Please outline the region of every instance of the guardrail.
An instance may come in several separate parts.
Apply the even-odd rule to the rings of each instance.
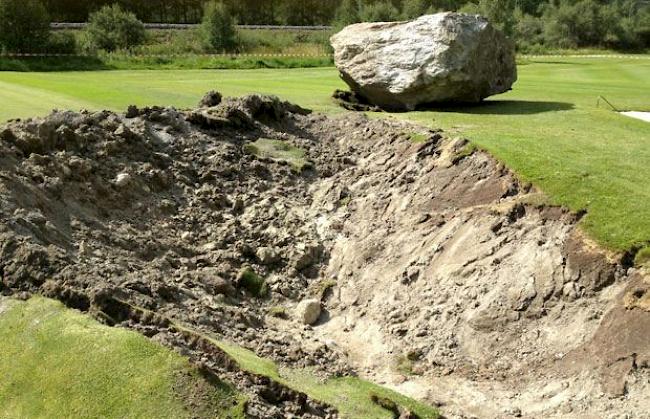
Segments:
[[[324,31],[331,30],[333,26],[293,26],[271,25],[235,25],[238,29],[261,30],[275,30],[298,31]],[[174,30],[185,30],[194,29],[201,25],[195,24],[176,24],[154,23],[144,23],[145,29]],[[79,30],[84,28],[88,23],[76,23],[56,22],[50,24],[51,29],[56,30],[62,30],[66,29]]]
[[[270,58],[274,57],[297,58],[327,58],[332,56],[327,53],[317,54],[293,54],[271,53],[248,53],[238,54],[234,53],[214,54],[196,54],[192,53],[182,54],[136,54],[120,53],[113,55],[109,54],[105,55],[81,54],[49,53],[0,53],[0,57],[13,58],[63,57],[94,58],[114,57],[119,58],[127,57],[134,58],[170,58],[197,57],[228,58],[232,59],[243,58]]]
[[[540,58],[605,58],[628,59],[650,59],[650,55],[628,54],[630,55],[622,54],[560,54],[538,55],[530,55],[524,54],[517,57],[522,58],[529,58],[533,59]]]
[[[0,57],[16,58],[33,57],[80,57],[87,58],[118,57],[150,58],[203,57],[228,58],[234,59],[239,58],[257,58],[280,57],[307,58],[321,58],[332,57],[331,53],[324,52],[319,54],[302,54],[272,53],[206,53],[156,54],[122,53],[110,54],[112,53],[98,55],[92,54],[76,54],[54,53],[0,53]],[[528,58],[532,59],[541,58],[600,58],[631,59],[646,60],[650,59],[650,55],[622,55],[605,54],[601,55],[520,55],[519,58]]]

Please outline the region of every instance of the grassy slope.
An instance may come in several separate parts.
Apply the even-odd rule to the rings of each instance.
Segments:
[[[524,178],[541,187],[554,201],[577,210],[585,208],[589,211],[583,225],[600,242],[614,249],[622,250],[650,241],[650,128],[650,124],[623,117],[596,105],[598,95],[603,95],[621,109],[650,110],[647,94],[650,89],[650,60],[575,58],[536,59],[520,67],[520,79],[513,92],[497,97],[482,107],[454,109],[446,112],[423,112],[394,115],[465,135],[504,161]],[[272,93],[319,111],[339,112],[328,98],[332,91],[343,86],[332,68],[316,69],[223,71],[162,71],[38,73],[0,73],[0,102],[7,105],[0,109],[0,119],[44,113],[52,107],[125,109],[128,104],[173,104],[179,107],[192,106],[204,91],[216,88],[228,96],[256,92]]]
[[[222,417],[244,417],[233,405],[241,400],[232,388],[223,383],[210,388],[189,364],[187,360],[133,332],[104,326],[51,300],[32,298],[28,302],[0,299],[0,404],[0,418],[39,417],[61,418],[66,417],[87,417],[180,418],[196,415],[214,417],[215,410],[221,412]],[[203,388],[202,397],[196,398],[196,388]]]
[[[250,372],[267,376],[294,389],[305,393],[314,399],[324,402],[336,407],[345,418],[386,419],[391,419],[394,415],[371,400],[372,395],[388,399],[414,412],[422,419],[435,419],[439,417],[439,413],[434,409],[396,392],[355,377],[346,377],[334,378],[323,381],[307,369],[301,370],[284,368],[280,369],[271,361],[259,357],[249,350],[224,342],[214,341],[218,346],[236,360],[240,367]]]
[[[131,331],[103,326],[91,319],[52,300],[35,297],[26,302],[0,298],[0,383],[0,418],[35,417],[111,417],[150,418],[215,417],[242,418],[243,398],[225,383],[218,383],[216,387],[209,387],[184,358]],[[279,369],[272,361],[260,358],[250,351],[226,342],[213,341],[248,371],[267,376],[335,407],[347,418],[389,419],[394,415],[373,402],[372,395],[386,398],[417,413],[424,419],[434,419],[439,416],[436,410],[385,388],[354,377],[336,378],[321,382],[310,370]]]
[[[650,124],[619,115],[602,104],[597,108],[597,96],[603,95],[620,109],[650,110],[650,60],[634,61],[576,59],[551,62],[538,62],[520,67],[521,77],[513,92],[499,97],[503,102],[476,108],[457,109],[452,112],[424,112],[406,115],[409,119],[461,133],[491,152],[524,178],[541,187],[556,202],[576,210],[585,208],[589,212],[582,225],[599,241],[617,250],[624,250],[650,241]]]

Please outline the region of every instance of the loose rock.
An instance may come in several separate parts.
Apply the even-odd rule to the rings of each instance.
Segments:
[[[296,316],[300,322],[306,325],[312,325],[316,323],[321,313],[321,301],[314,299],[308,299],[300,302],[296,308]]]

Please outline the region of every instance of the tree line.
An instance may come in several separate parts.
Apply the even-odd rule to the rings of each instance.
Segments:
[[[332,25],[337,28],[360,21],[390,21],[410,19],[426,14],[449,10],[483,15],[516,41],[519,50],[525,52],[591,47],[627,50],[642,50],[650,47],[650,0],[262,0],[217,0],[219,9],[226,17],[215,22],[264,25]],[[115,5],[141,22],[182,23],[197,23],[205,21],[206,11],[213,11],[214,7],[206,0],[0,0],[0,48],[12,49],[1,39],[13,36],[17,41],[30,44],[21,46],[21,50],[44,48],[44,39],[49,39],[41,23],[45,21],[72,22],[88,22],[97,11]],[[22,39],[23,35],[16,32],[21,23],[31,39]]]

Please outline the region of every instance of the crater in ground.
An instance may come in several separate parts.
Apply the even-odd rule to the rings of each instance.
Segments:
[[[247,411],[252,417],[334,416],[338,414],[320,403],[306,404],[304,398],[237,375],[214,350],[189,336],[185,328],[244,346],[285,366],[308,367],[321,377],[357,374],[439,407],[446,417],[649,417],[650,314],[648,277],[618,255],[607,253],[582,234],[578,226],[580,215],[549,204],[543,194],[464,140],[395,120],[370,120],[358,113],[328,118],[271,97],[255,96],[220,101],[214,95],[201,108],[183,111],[170,108],[129,108],[126,114],[54,112],[46,118],[13,121],[0,130],[0,291],[22,297],[37,292],[93,314],[107,324],[132,328],[182,353],[216,374],[225,374],[253,397]],[[304,325],[297,304],[306,299],[320,300],[322,311],[314,324]]]

